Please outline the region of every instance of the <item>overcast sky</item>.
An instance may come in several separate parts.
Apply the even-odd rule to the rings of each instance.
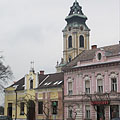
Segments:
[[[63,36],[62,31],[66,24],[65,19],[69,12],[74,0],[0,0],[0,51],[0,55],[3,55],[5,58],[5,62],[10,65],[14,74],[15,80],[18,80],[30,71],[30,62],[33,61],[35,62],[35,71],[43,70],[47,73],[55,72],[55,66],[58,59],[59,62],[62,56],[63,46]],[[83,13],[88,17],[87,24],[91,30],[90,35],[90,46],[94,44],[98,44],[98,47],[103,46],[114,44],[118,44],[120,37],[120,28],[119,30],[120,22],[119,24],[120,18],[120,5],[119,0],[77,0],[82,7]]]

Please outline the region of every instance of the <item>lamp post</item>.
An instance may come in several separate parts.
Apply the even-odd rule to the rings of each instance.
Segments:
[[[18,85],[16,85],[12,86],[16,89],[14,90],[15,92],[15,120],[16,120],[17,116],[17,89]]]
[[[15,90],[16,99],[15,106],[15,120],[16,120],[17,116],[17,91]]]

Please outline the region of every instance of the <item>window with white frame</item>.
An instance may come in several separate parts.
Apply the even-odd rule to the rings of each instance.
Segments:
[[[117,79],[115,78],[111,78],[111,91],[116,92],[117,92]]]
[[[90,119],[90,105],[86,105],[85,108],[85,117],[86,119]]]
[[[103,93],[103,80],[102,79],[98,79],[97,82],[97,92],[99,93]]]
[[[72,118],[73,110],[72,112],[72,107],[68,107],[68,118]]]
[[[72,85],[72,81],[71,81],[69,82],[68,83],[68,95],[72,95],[73,94]]]
[[[90,94],[90,81],[88,80],[86,81],[85,82],[85,93]]]

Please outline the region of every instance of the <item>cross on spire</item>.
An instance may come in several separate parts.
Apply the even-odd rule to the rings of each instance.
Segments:
[[[34,72],[34,61],[32,61],[31,60],[30,65],[31,63],[30,72]]]

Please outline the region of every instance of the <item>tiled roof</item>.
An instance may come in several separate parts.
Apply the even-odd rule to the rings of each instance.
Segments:
[[[16,88],[17,91],[22,90],[24,90],[24,85],[25,77],[22,78],[10,86],[10,87],[14,87],[17,86],[17,90]]]
[[[63,68],[63,70],[70,68],[68,67],[72,67],[78,64],[77,63],[77,62],[82,61],[86,61],[94,59],[95,55],[95,53],[99,50],[104,50],[106,53],[106,57],[114,56],[120,54],[120,44],[115,44],[117,45],[112,45],[98,48],[89,50],[85,50],[81,52],[83,53],[81,53],[73,59],[70,63],[66,64]]]
[[[56,87],[61,87],[59,86],[63,85],[64,79],[63,73],[55,73],[51,74],[44,74],[46,75],[40,74],[38,76],[39,84],[37,89],[45,88]],[[25,83],[25,77],[22,78],[15,83],[10,86],[10,87],[14,87],[18,88],[16,89],[17,91],[24,90],[25,85],[24,87]]]
[[[61,84],[62,86],[64,81],[64,77],[63,73],[55,73],[53,74],[47,74],[45,79],[39,84],[38,89],[43,88],[57,87],[61,86]]]

